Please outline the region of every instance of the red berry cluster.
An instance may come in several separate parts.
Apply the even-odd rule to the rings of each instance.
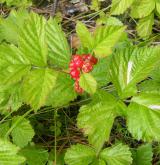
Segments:
[[[83,55],[73,55],[73,56],[71,60],[69,65],[70,73],[71,77],[75,80],[75,85],[74,87],[76,92],[82,94],[84,90],[80,87],[79,82],[80,75],[81,71],[85,73],[88,73],[92,71],[94,65],[97,64],[98,60],[93,56],[89,54],[85,54]]]

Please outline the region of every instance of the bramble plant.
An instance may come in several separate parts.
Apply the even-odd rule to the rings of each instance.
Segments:
[[[58,118],[57,113],[57,109],[69,106],[71,101],[76,100],[78,96],[89,98],[89,101],[80,106],[79,112],[77,118],[77,125],[87,139],[87,144],[74,144],[67,150],[64,157],[65,162],[60,164],[75,165],[131,165],[129,164],[142,165],[151,164],[153,155],[151,141],[160,142],[160,96],[159,89],[160,77],[159,73],[160,53],[160,46],[146,46],[134,45],[127,36],[126,29],[127,27],[120,23],[96,26],[93,32],[89,31],[85,24],[79,21],[76,22],[76,33],[80,40],[80,44],[78,50],[73,50],[68,43],[67,37],[63,31],[60,23],[54,18],[49,18],[48,20],[44,17],[35,13],[20,9],[16,11],[14,9],[7,18],[1,18],[0,23],[0,106],[0,112],[4,117],[0,122],[0,164],[5,165],[17,165],[21,164],[34,165],[51,165],[56,158],[52,158],[56,149],[49,152],[41,146],[34,143],[34,137],[39,135],[34,128],[39,126],[44,132],[46,128],[42,125],[37,125],[35,120],[31,120],[27,116],[32,112],[33,115],[38,113],[43,108],[51,107],[54,112],[54,121]],[[126,120],[126,126],[125,130],[129,132],[133,138],[146,143],[142,145],[135,150],[132,150],[129,145],[121,141],[110,143],[111,131],[115,121],[119,116]],[[134,1],[112,1],[112,14],[122,14]],[[55,127],[48,128],[55,131],[55,137],[62,124],[55,123]],[[147,16],[153,11],[159,2],[155,1],[153,7],[154,8],[139,18]],[[134,14],[139,13],[139,9],[135,8]],[[23,115],[18,113],[21,108],[23,112]],[[30,108],[22,108],[25,105]]]
[[[152,27],[154,24],[154,15],[158,15],[156,16],[160,17],[160,1],[158,0],[140,0],[142,1],[136,0],[112,0],[111,13],[113,15],[118,15],[122,14],[129,8],[131,8],[131,14],[130,12],[131,17],[135,19],[139,19],[139,21],[137,24],[137,29],[136,27],[137,32],[140,37],[145,38],[152,34]]]

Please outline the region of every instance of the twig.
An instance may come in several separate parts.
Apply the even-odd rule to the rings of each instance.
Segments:
[[[53,17],[55,15],[57,6],[58,4],[58,0],[54,0],[54,2],[52,8],[51,16]]]

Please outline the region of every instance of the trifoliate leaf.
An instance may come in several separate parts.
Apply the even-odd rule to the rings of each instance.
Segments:
[[[114,120],[115,117],[120,114],[119,109],[120,111],[120,106],[122,103],[115,99],[111,94],[104,92],[103,93],[102,91],[95,94],[92,99],[93,100],[90,104],[82,106],[80,109],[80,112],[78,116],[78,127],[82,129],[86,135],[88,135],[89,142],[99,151],[103,145],[104,142],[108,140],[109,140],[110,133]]]
[[[83,73],[80,78],[79,83],[82,88],[87,92],[91,94],[94,94],[96,91],[97,87],[97,83],[93,76],[91,74],[87,73]]]
[[[24,156],[26,159],[26,161],[27,165],[45,165],[48,160],[48,151],[42,148],[43,147],[33,146],[29,146],[24,148],[20,151],[20,155]]]
[[[12,121],[12,126],[14,126],[14,128],[11,133],[13,141],[16,145],[22,148],[28,144],[32,139],[34,135],[34,131],[29,121],[29,120],[26,119],[20,116],[13,118]]]
[[[134,149],[132,153],[133,161],[133,165],[152,165],[152,158],[153,154],[152,149],[152,145],[150,144],[144,144],[146,145],[142,145],[135,150]]]
[[[135,0],[135,1],[132,6],[131,11],[131,16],[135,18],[142,18],[147,16],[150,15],[153,10],[154,10],[155,6],[155,0]]]
[[[21,51],[15,46],[13,45],[3,44],[1,45],[0,46],[0,80],[0,84],[4,85],[8,85],[13,84],[21,80],[23,76],[27,74],[31,67],[29,62]]]
[[[76,26],[76,30],[77,34],[80,39],[82,46],[90,49],[93,47],[93,38],[91,34],[84,24],[80,22],[78,22]]]
[[[93,50],[96,56],[100,58],[105,57],[111,54],[112,53],[112,49],[123,34],[125,27],[119,26],[102,26],[97,28],[94,34],[94,45]]]
[[[110,64],[110,70],[109,68],[111,80],[115,86],[119,94],[122,98],[125,98],[134,95],[136,92],[136,84],[141,81],[145,79],[153,69],[155,65],[160,58],[159,59],[160,54],[158,53],[159,49],[157,48],[149,48],[145,47],[147,48],[130,48],[119,50],[112,56]]]
[[[119,15],[124,13],[126,9],[127,9],[131,6],[134,1],[135,0],[112,0],[111,14],[114,15]]]
[[[160,126],[159,128],[160,122],[160,96],[159,94],[143,93],[132,98],[131,103],[128,108],[127,115],[127,123],[128,129],[134,138],[138,139],[139,140],[141,139],[145,141],[160,140]]]
[[[47,42],[49,49],[49,57],[51,61],[53,64],[59,66],[57,67],[62,67],[67,68],[70,60],[71,54],[69,46],[67,42],[67,40],[60,26],[57,22],[56,19],[51,19],[47,22],[46,31],[47,38]]]
[[[153,13],[151,14],[150,15],[139,20],[137,27],[137,31],[139,36],[143,38],[148,37],[150,34],[151,36],[152,31],[152,27],[154,23],[154,14]]]
[[[28,19],[26,20],[24,25],[19,32],[19,48],[21,51],[26,57],[30,62],[32,65],[37,66],[43,67],[47,65],[47,49],[45,31],[46,22],[45,18],[34,13],[31,13]]]
[[[115,145],[111,147],[104,149],[100,154],[100,158],[101,158],[106,161],[107,164],[110,165],[130,165],[132,162],[131,152],[129,151],[129,147],[125,145],[119,144],[117,145]]]
[[[93,148],[92,150],[92,148],[85,145],[78,144],[76,145],[70,146],[72,147],[68,149],[65,155],[65,161],[67,164],[68,165],[87,165],[91,163],[96,156],[96,154],[94,150]]]
[[[57,72],[56,72],[53,70],[46,68],[48,69],[37,69],[30,72],[25,79],[22,85],[22,96],[24,100],[27,104],[29,104],[36,110],[42,106],[44,106],[46,102],[46,100],[48,96],[52,90],[56,83],[57,76]]]
[[[70,77],[68,74],[64,73],[59,73],[57,78],[57,82],[55,86],[52,90],[50,94],[48,95],[47,102],[46,104],[48,105],[52,105],[52,107],[56,107],[65,105],[69,103],[69,102],[74,100],[77,96],[77,95],[74,89],[74,82]]]
[[[6,18],[0,18],[0,41],[4,40],[11,43],[16,44],[18,43],[18,40],[19,28],[23,26],[24,22],[27,18],[29,14],[28,13],[26,10],[22,10],[14,11],[16,10],[11,10],[11,11],[8,17]]]
[[[0,139],[0,164],[3,165],[18,165],[24,162],[25,160],[25,158],[21,156],[17,155],[17,153],[19,150],[20,149],[8,141]]]

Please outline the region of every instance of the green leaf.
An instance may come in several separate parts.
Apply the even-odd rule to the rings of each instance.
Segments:
[[[145,80],[147,81],[143,81],[140,85],[139,83],[139,86],[138,86],[141,93],[144,92],[142,93],[147,93],[160,94],[160,82],[159,82],[152,80]]]
[[[70,77],[68,74],[64,73],[59,73],[57,78],[57,82],[55,86],[52,90],[50,94],[48,95],[46,104],[48,105],[52,105],[52,107],[57,107],[65,105],[69,103],[69,102],[74,100],[77,96],[77,95],[74,89],[74,82]]]
[[[22,53],[16,46],[12,45],[3,44],[1,45],[0,46],[0,66],[0,84],[7,85],[13,84],[21,80],[23,76],[27,74],[31,67],[29,61],[26,59]]]
[[[8,131],[10,127],[10,121],[6,121],[6,122],[0,124],[0,138],[5,139],[5,136]],[[8,138],[8,137],[7,136],[7,138]]]
[[[160,122],[160,96],[159,94],[143,93],[132,98],[131,103],[128,108],[127,115],[127,123],[128,129],[134,138],[138,139],[139,140],[141,139],[145,141],[160,140],[160,126],[159,128]]]
[[[106,25],[111,26],[123,26],[123,24],[118,18],[114,17],[108,17],[105,22]]]
[[[19,32],[19,48],[21,51],[26,57],[30,62],[32,65],[37,66],[46,66],[47,64],[47,48],[45,34],[45,30],[46,22],[45,18],[34,13],[31,13],[28,19],[26,20],[24,25]]]
[[[68,68],[68,65],[70,60],[71,54],[69,46],[67,42],[67,40],[64,33],[63,32],[60,26],[57,22],[56,19],[51,19],[47,22],[46,31],[47,38],[47,42],[49,49],[49,57],[52,63],[57,66],[60,67]]]
[[[150,15],[139,20],[137,27],[137,31],[139,36],[143,38],[145,37],[149,37],[147,36],[151,35],[152,31],[152,27],[154,23],[154,14],[153,13],[151,14]]]
[[[111,131],[114,120],[114,118],[120,114],[120,112],[118,112],[122,103],[117,100],[110,94],[103,91],[102,91],[95,94],[92,99],[93,100],[90,104],[82,106],[80,109],[80,112],[77,119],[78,121],[78,127],[84,131],[85,135],[87,135],[90,143],[99,151],[103,145],[104,142],[108,140],[109,140],[110,132]]]
[[[25,158],[21,156],[17,155],[17,153],[19,150],[20,149],[8,141],[0,139],[0,164],[3,165],[18,165],[24,162],[25,160]]]
[[[160,1],[158,0],[156,2],[156,9],[159,15],[160,15]]]
[[[76,32],[77,34],[80,39],[82,46],[90,49],[93,47],[93,38],[91,34],[84,24],[82,22],[78,22],[76,26]]]
[[[96,56],[100,58],[103,57],[110,55],[112,53],[112,49],[123,34],[125,27],[117,26],[102,26],[97,28],[94,34],[94,45],[93,50]]]
[[[20,0],[0,0],[0,3],[2,3],[6,2],[7,6],[11,6],[22,7],[27,7],[31,5],[31,3],[32,5],[31,0],[22,0],[24,1]]]
[[[0,18],[0,41],[5,40],[11,43],[17,44],[18,42],[18,40],[19,28],[23,26],[24,22],[27,18],[28,16],[28,12],[25,10],[21,10],[15,11],[17,10],[11,10],[11,11],[8,17],[6,18]]]
[[[83,73],[80,78],[79,83],[82,88],[87,92],[91,94],[94,94],[96,91],[97,87],[97,83],[93,76],[91,74],[87,73]]]
[[[7,86],[6,85],[0,86],[0,113],[3,114],[7,115],[8,114],[12,112],[16,111],[21,107],[23,103],[22,102],[21,91],[21,87],[19,83],[18,83],[16,84],[15,84]]]
[[[114,15],[118,15],[123,14],[126,10],[127,9],[131,6],[134,1],[135,0],[112,0],[111,14]]]
[[[11,133],[13,141],[16,145],[22,148],[28,144],[32,139],[34,135],[34,131],[29,121],[29,120],[26,119],[20,116],[16,116],[18,117],[14,117],[12,120],[12,125],[16,125],[15,126]],[[20,122],[17,121],[21,120]],[[18,122],[18,124],[16,123]]]
[[[100,8],[100,0],[91,0],[91,7],[90,5],[91,10],[93,10],[98,11]]]
[[[135,18],[142,18],[147,16],[150,15],[153,10],[154,10],[155,6],[155,0],[136,0],[134,4],[132,5],[131,12],[131,16]]]
[[[42,106],[44,106],[46,102],[46,100],[48,96],[52,90],[56,83],[57,74],[58,73],[53,70],[46,68],[48,69],[38,69],[31,71],[25,79],[22,85],[22,94],[24,101],[28,104],[29,104],[36,110]]]
[[[20,152],[20,154],[24,156],[26,159],[26,161],[27,165],[45,165],[48,160],[48,151],[40,147],[36,146],[30,146],[23,148]]]
[[[70,146],[72,147],[68,149],[65,155],[65,161],[67,164],[68,165],[87,165],[91,163],[96,156],[94,149],[92,149],[92,148],[85,145],[78,144],[76,145]]]
[[[110,79],[109,76],[109,69],[108,71],[109,67],[109,58],[107,57],[105,58],[99,59],[98,62],[94,67],[93,71],[91,73],[97,82],[97,85],[100,87],[106,85],[108,82],[109,84]]]
[[[146,145],[142,145],[135,150],[132,155],[133,155],[133,165],[152,165],[152,158],[153,154],[152,149],[152,145],[150,144],[144,144]]]
[[[101,159],[97,160],[94,160],[92,164],[90,165],[106,165],[105,161]]]
[[[131,152],[129,151],[129,147],[125,145],[119,144],[117,145],[115,145],[111,147],[104,149],[100,154],[100,158],[101,158],[106,161],[107,164],[110,165],[130,165],[132,162]]]
[[[112,57],[110,64],[110,70],[109,68],[111,80],[115,86],[121,98],[125,98],[134,95],[136,92],[136,84],[141,81],[145,79],[153,69],[153,68],[159,59],[159,52],[158,54],[159,49],[152,47],[154,48],[138,48],[134,47],[136,48],[129,48],[118,50],[115,53]]]

